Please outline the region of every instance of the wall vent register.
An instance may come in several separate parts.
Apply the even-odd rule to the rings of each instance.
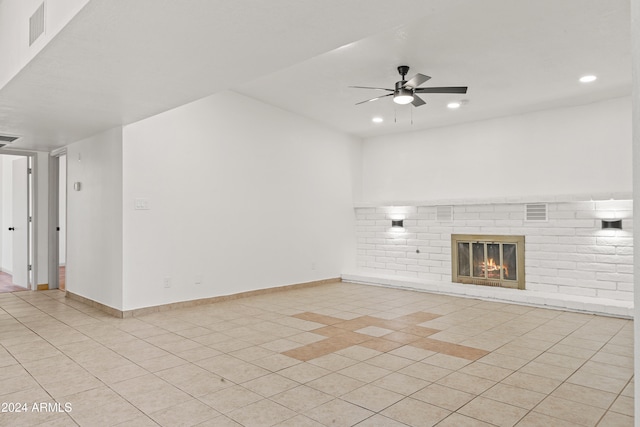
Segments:
[[[436,221],[444,222],[448,222],[453,221],[453,206],[437,206],[436,209]]]
[[[29,19],[29,47],[44,33],[45,27],[45,6],[44,1]]]
[[[525,221],[548,221],[548,206],[545,202],[540,204],[525,204]]]

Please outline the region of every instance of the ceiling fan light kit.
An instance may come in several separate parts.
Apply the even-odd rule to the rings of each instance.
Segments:
[[[414,101],[413,91],[402,86],[403,85],[400,84],[404,82],[396,82],[396,89],[394,93],[393,101],[398,104],[403,105],[408,104]]]

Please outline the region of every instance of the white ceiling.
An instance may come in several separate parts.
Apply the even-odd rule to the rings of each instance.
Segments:
[[[630,21],[629,0],[403,0],[235,0],[92,0],[31,63],[0,91],[0,133],[23,135],[12,147],[49,150],[118,125],[130,123],[217,92],[230,89],[321,122],[333,128],[364,137],[434,127],[563,106],[575,105],[631,94]],[[410,65],[409,77],[418,71],[433,78],[422,86],[470,86],[467,95],[422,95],[428,104],[421,107],[396,106],[389,97],[357,106],[353,104],[378,95],[379,91],[347,88],[351,85],[390,87],[398,80],[397,65]],[[599,80],[587,86],[576,80],[584,74],[597,74]],[[455,111],[446,108],[446,102],[463,99],[467,104]],[[370,122],[373,116],[384,117],[382,125]]]

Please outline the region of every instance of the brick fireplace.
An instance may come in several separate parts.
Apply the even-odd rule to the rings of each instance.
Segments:
[[[627,194],[594,195],[552,196],[548,198],[468,201],[437,201],[412,205],[361,205],[356,207],[357,266],[342,275],[345,280],[429,290],[537,304],[626,315],[633,304],[633,273],[632,202]],[[488,266],[493,262],[492,286],[472,286],[454,281],[454,270],[458,269],[458,261],[453,259],[452,240],[453,235],[490,236],[488,244],[495,241],[495,236],[523,236],[523,260],[516,264],[518,279],[527,280],[515,285],[510,279],[513,267],[506,265],[510,272],[505,281],[504,261],[486,261]],[[527,204],[544,205],[546,214],[543,219],[527,218]],[[622,219],[622,230],[603,230],[601,221],[608,218]],[[486,247],[484,242],[478,248],[479,253],[493,251],[495,247]],[[403,219],[403,228],[392,227],[392,220]],[[502,275],[500,286],[495,286],[495,271]],[[468,282],[480,278],[473,276],[470,264]],[[474,239],[467,239],[472,252]]]

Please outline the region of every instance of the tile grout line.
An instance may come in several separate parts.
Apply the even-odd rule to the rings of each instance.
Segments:
[[[597,354],[601,349],[605,347],[605,345],[615,337],[613,334],[612,338],[611,338],[604,343],[596,350],[592,356],[591,356],[581,364],[578,368],[574,369],[573,373],[563,381],[549,393],[546,394],[548,395],[526,413],[518,422],[520,421],[530,413],[535,412],[535,409],[541,404],[557,390],[564,384],[568,382],[566,381],[588,362],[593,358],[593,356]],[[597,425],[601,420],[607,413],[609,409],[605,409],[604,412],[595,425]],[[541,413],[543,414],[550,417],[557,419],[561,421],[567,421],[547,414]],[[564,400],[570,401],[576,403],[584,404],[585,403],[573,401],[567,399],[562,399]],[[617,334],[622,329],[622,325],[616,333]],[[614,403],[617,398],[618,397],[616,397],[610,406]],[[572,334],[568,334],[565,338],[569,337]],[[556,342],[554,346],[558,344],[561,342]],[[573,333],[580,328],[578,328],[571,333]],[[548,350],[547,348],[543,354],[547,352]],[[533,362],[535,359],[529,362],[529,363]],[[590,388],[592,387],[582,386],[585,387]],[[561,399],[560,397],[556,397],[556,398]],[[553,346],[552,346],[548,348],[552,348]],[[630,379],[627,383],[631,381]],[[595,389],[593,390],[597,390],[599,389]],[[585,324],[588,323],[587,321]],[[584,326],[583,324],[581,327]],[[571,384],[573,383],[568,383]]]

